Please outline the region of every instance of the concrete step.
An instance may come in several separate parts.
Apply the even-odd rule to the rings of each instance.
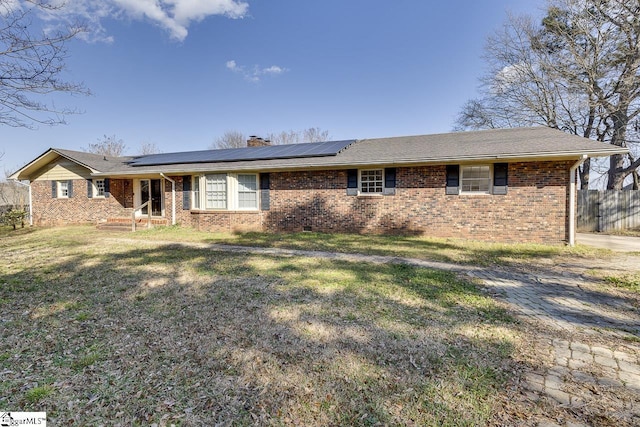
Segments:
[[[117,231],[121,231],[132,232],[132,227],[130,222],[129,224],[110,222],[106,222],[108,223],[101,223],[96,226],[96,228],[100,230]]]

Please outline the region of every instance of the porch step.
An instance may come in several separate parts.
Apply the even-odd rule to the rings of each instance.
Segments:
[[[111,222],[107,222],[105,223],[101,223],[97,224],[96,228],[100,230],[116,231],[131,232],[132,228],[131,223],[128,224]]]
[[[130,231],[132,230],[132,222],[131,218],[108,218],[106,222],[102,222],[96,225],[98,229],[107,230]],[[136,229],[146,229],[149,221],[148,218],[137,218],[135,221]],[[151,218],[151,227],[158,226],[164,226],[168,225],[168,221],[163,218]]]

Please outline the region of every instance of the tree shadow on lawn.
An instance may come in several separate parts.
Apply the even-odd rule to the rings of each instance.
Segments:
[[[240,232],[232,234],[232,238],[225,236],[204,239],[206,243],[236,245],[256,247],[270,247],[303,250],[312,250],[342,253],[359,253],[373,255],[406,257],[426,260],[487,266],[494,264],[511,264],[518,261],[545,259],[560,255],[567,250],[563,247],[531,244],[501,244],[459,239],[430,238],[426,236],[401,235],[384,235],[309,232],[285,233]]]
[[[203,424],[290,424],[369,425],[379,424],[454,425],[481,425],[491,418],[496,400],[505,401],[504,386],[516,365],[512,352],[516,333],[509,332],[510,319],[503,309],[479,293],[476,288],[450,274],[401,265],[381,265],[237,254],[165,246],[151,249],[119,248],[101,253],[84,253],[1,275],[4,329],[1,336],[5,345],[0,362],[7,374],[0,393],[0,406],[28,410],[44,410],[58,423],[89,424],[106,420],[128,424],[166,423]],[[51,385],[54,391],[35,403],[25,397],[34,386]]]

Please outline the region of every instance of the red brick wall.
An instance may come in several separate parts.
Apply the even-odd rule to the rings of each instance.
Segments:
[[[445,166],[429,166],[397,169],[396,195],[367,197],[346,195],[347,172],[341,171],[271,173],[271,211],[265,212],[264,227],[271,231],[301,231],[306,226],[315,231],[334,232],[421,234],[439,237],[456,237],[505,242],[534,242],[559,243],[568,239],[567,222],[567,204],[570,162],[509,163],[509,186],[507,195],[445,195]]]
[[[71,224],[94,223],[112,217],[130,216],[130,212],[125,207],[133,206],[132,195],[132,180],[124,180],[110,179],[110,190],[111,196],[106,198],[87,198],[87,180],[81,179],[73,181],[73,193],[71,198],[52,198],[52,181],[48,180],[37,181],[31,182],[32,200],[33,225],[56,225]]]
[[[271,173],[270,194],[271,207],[269,211],[191,211],[183,208],[183,176],[171,176],[176,182],[176,223],[205,231],[242,231],[255,230],[278,231],[301,231],[307,227],[314,231],[429,235],[437,237],[456,237],[505,242],[532,242],[559,243],[568,240],[568,203],[569,171],[572,161],[557,162],[509,163],[508,195],[445,195],[445,166],[397,167],[396,195],[366,197],[346,195],[347,170],[339,170]],[[51,199],[51,181],[32,182],[34,225],[45,225],[75,223],[94,223],[109,217],[128,216],[133,205],[133,181],[111,179],[111,198],[87,199],[85,180],[74,180],[74,196],[70,199]],[[172,206],[170,182],[165,181],[165,217],[170,221]]]
[[[191,214],[191,223],[194,228],[201,231],[241,232],[254,231],[263,231],[262,218],[262,212],[258,211],[193,211]]]

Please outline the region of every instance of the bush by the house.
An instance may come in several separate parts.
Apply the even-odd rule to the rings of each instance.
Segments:
[[[24,229],[25,224],[28,214],[25,210],[15,210],[10,210],[1,214],[0,215],[0,224],[12,226],[14,230],[17,229],[18,223]]]

